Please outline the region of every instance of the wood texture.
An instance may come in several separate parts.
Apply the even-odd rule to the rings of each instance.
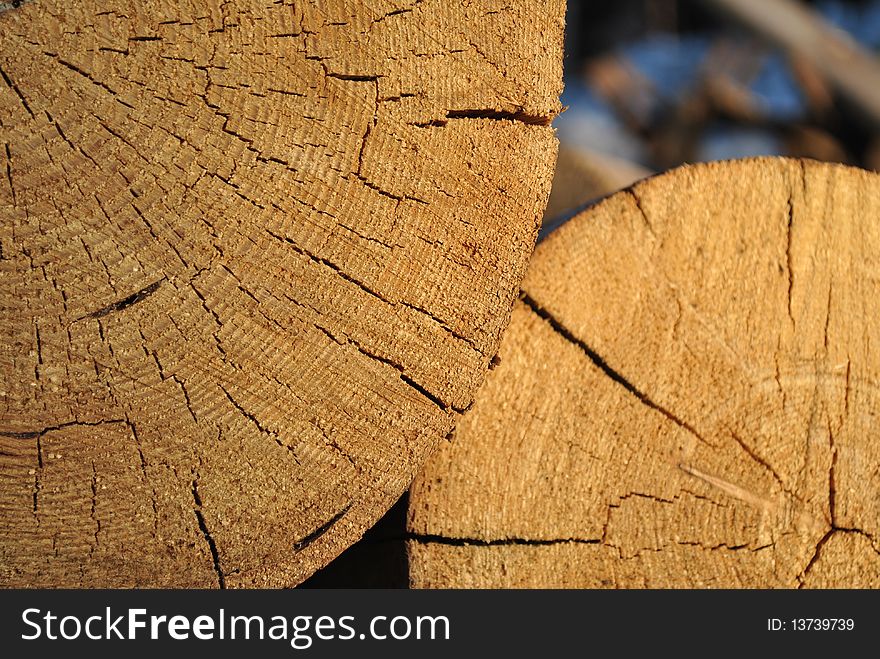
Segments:
[[[764,159],[686,167],[645,181],[612,196],[565,224],[538,247],[500,352],[500,365],[490,373],[473,409],[459,422],[452,443],[432,457],[412,488],[408,523],[411,582],[420,587],[880,587],[880,456],[877,382],[880,375],[880,177],[860,170],[805,161]]]
[[[10,586],[277,586],[298,583],[353,542],[394,502],[473,396],[499,346],[546,201],[557,146],[549,122],[559,110],[563,2],[216,2],[126,2],[122,1],[32,2],[0,14],[0,397],[0,584]]]

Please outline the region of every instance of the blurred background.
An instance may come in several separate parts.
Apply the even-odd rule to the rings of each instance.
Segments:
[[[555,121],[561,145],[559,164],[546,220],[550,224],[568,209],[625,186],[638,178],[685,163],[763,155],[783,155],[846,163],[877,171],[880,165],[880,0],[569,0],[566,21],[565,90],[561,101],[568,109]]]
[[[804,157],[880,170],[880,0],[569,0],[566,24],[564,113],[554,121],[561,146],[550,200],[544,220],[544,235],[570,217],[576,210],[647,175],[690,162],[768,155]],[[302,587],[408,587],[405,541],[406,494],[375,527],[337,559],[304,583]]]

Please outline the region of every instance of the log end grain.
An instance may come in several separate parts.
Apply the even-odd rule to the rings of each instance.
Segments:
[[[511,311],[546,201],[557,143],[549,122],[559,110],[563,3],[335,3],[286,4],[89,1],[74,3],[34,2],[0,15],[0,371],[2,375],[0,419],[0,583],[6,586],[272,586],[297,584],[352,543],[396,500],[480,385]]]
[[[536,252],[500,352],[500,366],[491,372],[472,410],[459,422],[453,442],[432,457],[412,488],[409,515],[411,579],[419,587],[873,587],[880,568],[880,448],[877,444],[880,364],[875,346],[880,345],[880,260],[880,176],[847,167],[778,158],[689,166],[645,181],[594,206],[552,234]]]

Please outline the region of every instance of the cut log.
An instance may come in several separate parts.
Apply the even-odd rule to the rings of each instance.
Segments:
[[[298,583],[350,545],[391,506],[473,396],[499,346],[546,203],[557,145],[549,122],[559,110],[563,1],[255,3],[236,1],[187,3],[92,0],[74,3],[34,2],[0,13],[0,392],[0,585],[9,586],[284,586]]]
[[[411,490],[408,526],[411,582],[420,587],[880,587],[880,421],[876,415],[880,400],[880,325],[880,176],[844,166],[780,159],[761,159],[687,167],[647,180],[596,205],[553,233],[536,251],[500,352],[500,365],[491,372],[472,410],[460,420],[452,443],[432,457]]]

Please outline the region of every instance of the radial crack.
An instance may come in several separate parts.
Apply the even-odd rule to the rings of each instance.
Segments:
[[[229,392],[222,384],[217,385],[229,401],[235,408],[239,412],[255,426],[260,433],[270,436],[278,446],[287,450],[293,458],[297,465],[300,465],[300,461],[292,447],[281,441],[277,432],[264,427],[257,417],[253,414],[245,409]]]
[[[0,436],[10,437],[16,439],[38,439],[49,432],[63,429],[74,426],[97,426],[105,424],[118,423],[126,423],[125,419],[110,419],[91,422],[72,421],[45,427],[39,430],[27,431],[0,431]]]
[[[786,262],[788,282],[787,297],[787,306],[789,318],[793,327],[795,322],[792,305],[793,277],[792,254],[792,231],[794,211],[793,206],[793,200],[790,193],[787,202],[786,244]]]
[[[217,576],[219,589],[226,589],[225,577],[220,564],[219,555],[216,544],[207,527],[205,519],[202,510],[202,501],[198,489],[198,474],[196,474],[192,482],[192,493],[195,504],[194,512],[200,529],[208,545],[213,564],[214,570]]]
[[[794,498],[799,499],[786,486],[778,473],[767,461],[760,456],[736,433],[732,429],[727,428],[731,436],[748,456],[755,462],[765,468],[774,478],[783,490]]]
[[[579,348],[603,373],[635,397],[645,406],[658,412],[677,425],[687,431],[705,444],[711,446],[711,444],[698,433],[694,427],[651,399],[643,392],[630,382],[621,374],[610,366],[604,359],[583,341],[577,337],[546,310],[542,307],[527,293],[523,292],[520,298],[536,315],[548,323],[560,336]]]
[[[116,91],[104,83],[94,78],[87,72],[75,65],[63,59],[57,58],[58,63],[81,76],[96,86],[109,93],[119,103],[133,110],[134,106],[131,105],[123,100]]]
[[[524,123],[530,125],[549,126],[554,117],[552,116],[531,114],[524,111],[508,111],[493,109],[460,109],[458,110],[449,110],[446,115],[446,119],[481,119],[504,120]]]
[[[13,206],[17,206],[17,202],[15,189],[13,181],[11,166],[11,161],[12,159],[9,144],[4,143],[6,159],[5,166],[7,180],[9,185],[13,203]]]
[[[626,189],[626,191],[633,200],[636,206],[639,211],[643,221],[649,232],[655,237],[657,237],[652,224],[642,204],[640,196],[635,192],[633,188]]]
[[[10,78],[2,67],[0,67],[0,75],[8,86],[12,89],[19,99],[24,108],[32,118],[36,118],[23,94],[15,83]]]
[[[346,515],[353,505],[353,502],[350,502],[341,510],[337,513],[329,520],[310,533],[294,543],[293,547],[296,552],[301,551],[324,535],[329,529]]]
[[[391,367],[398,371],[400,380],[418,392],[437,406],[444,412],[451,410],[458,412],[465,411],[447,403],[410,377],[406,375],[404,366],[390,359],[375,353],[367,349],[354,339],[348,336],[344,336],[343,339],[339,339],[328,329],[318,324],[314,324],[315,328],[319,330],[331,340],[341,345],[350,345],[356,349],[359,353],[373,360]]]
[[[85,316],[91,318],[101,318],[111,313],[124,310],[144,300],[157,291],[165,279],[164,277],[140,290],[118,301],[112,303],[100,309]]]
[[[449,537],[434,534],[408,534],[405,539],[424,544],[440,544],[454,546],[480,546],[484,547],[520,545],[525,546],[547,546],[561,544],[578,544],[599,545],[604,543],[601,538],[591,539],[573,538],[575,537],[552,539],[534,539],[513,537],[509,538],[484,539],[474,538]]]
[[[818,542],[815,548],[814,552],[801,574],[797,577],[799,589],[804,587],[806,577],[809,573],[818,559],[823,547],[831,537],[838,529],[831,527]]]

